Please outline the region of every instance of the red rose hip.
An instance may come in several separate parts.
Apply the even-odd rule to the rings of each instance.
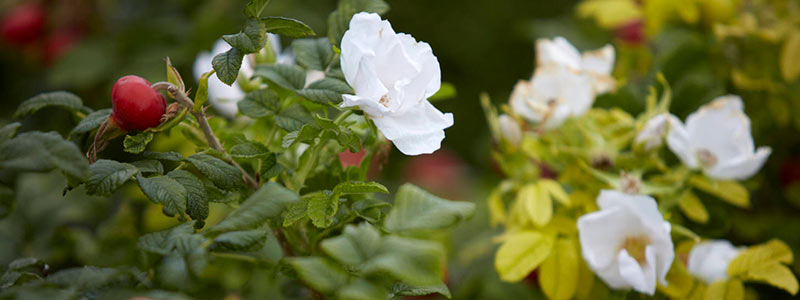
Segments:
[[[116,124],[122,129],[126,131],[133,130],[143,130],[149,128],[159,126],[160,120],[166,109],[166,101],[163,95],[151,88],[150,82],[138,76],[132,75],[121,77],[112,88],[111,96],[112,100],[112,112],[111,117]]]
[[[13,8],[4,14],[0,27],[0,36],[8,43],[18,45],[24,45],[29,44],[37,40],[40,36],[44,28],[45,22],[45,10],[42,5],[35,3],[29,3],[27,4],[22,4]]]

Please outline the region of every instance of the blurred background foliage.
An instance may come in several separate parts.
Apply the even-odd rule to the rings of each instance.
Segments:
[[[447,279],[455,299],[512,299],[537,298],[535,274],[520,284],[501,283],[494,270],[493,253],[497,245],[491,240],[499,232],[489,226],[485,200],[488,189],[500,180],[489,154],[491,141],[478,99],[486,91],[495,103],[506,103],[514,83],[533,73],[535,38],[564,36],[583,51],[611,43],[618,49],[614,76],[620,81],[619,91],[597,98],[596,107],[620,107],[634,114],[642,111],[648,87],[654,84],[657,72],[663,73],[673,89],[672,112],[682,118],[716,96],[732,93],[741,95],[751,118],[756,145],[770,145],[774,150],[765,168],[746,184],[752,188],[753,210],[710,208],[711,222],[691,228],[705,236],[730,239],[736,244],[754,244],[777,236],[798,251],[800,246],[800,157],[800,0],[594,0],[576,1],[390,0],[391,9],[386,16],[397,32],[406,32],[431,45],[441,64],[443,81],[451,83],[458,89],[456,98],[434,103],[443,111],[455,113],[455,125],[447,131],[443,149],[430,156],[406,157],[394,150],[378,180],[395,187],[409,180],[443,197],[479,203],[478,215],[446,238],[451,252]],[[0,1],[4,19],[19,5],[34,3],[44,8],[44,22],[36,40],[23,42],[3,41],[0,47],[0,124],[7,124],[18,103],[41,92],[66,89],[79,95],[92,109],[110,107],[109,93],[115,79],[133,73],[154,81],[164,80],[163,59],[168,55],[182,74],[190,74],[197,53],[208,50],[221,35],[237,32],[245,20],[241,10],[246,1],[212,0],[52,0],[48,1]],[[0,267],[16,257],[36,256],[56,268],[83,265],[109,266],[134,263],[136,236],[172,225],[135,188],[106,199],[86,196],[79,190],[62,197],[63,180],[59,174],[29,174],[20,179],[15,209],[0,224]],[[336,0],[273,0],[264,14],[288,16],[307,22],[318,34],[326,33],[326,16],[336,7]],[[49,110],[23,119],[23,130],[65,131],[75,125],[68,114]],[[235,290],[250,271],[233,267],[215,275],[223,288]],[[182,140],[168,139],[154,146],[167,148],[181,146]],[[764,287],[764,300],[786,296]],[[212,207],[212,216],[226,207]]]

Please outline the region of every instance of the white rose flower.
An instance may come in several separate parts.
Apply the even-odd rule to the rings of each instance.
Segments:
[[[591,269],[607,284],[614,289],[632,289],[652,296],[656,288],[656,280],[666,285],[665,277],[674,259],[673,244],[670,235],[671,225],[662,218],[654,198],[643,195],[631,195],[619,191],[603,190],[596,200],[600,210],[580,217],[577,223],[583,257]]]
[[[735,247],[727,240],[712,240],[702,242],[694,245],[689,254],[687,264],[688,270],[692,275],[701,279],[708,284],[728,278],[727,269],[730,262],[739,254],[740,250]]]
[[[648,151],[658,147],[663,144],[663,140],[672,124],[680,123],[680,120],[676,117],[667,113],[663,113],[653,117],[647,121],[643,129],[636,136],[634,143],[638,145],[643,145],[645,150]]]
[[[614,49],[610,44],[600,49],[582,54],[564,38],[558,37],[552,40],[542,39],[537,40],[537,68],[530,81],[519,81],[515,87],[510,99],[510,104],[513,110],[529,121],[543,124],[545,128],[554,128],[559,126],[568,118],[583,115],[592,105],[597,94],[608,92],[613,89],[615,84],[613,79],[610,75],[614,62]]]
[[[418,42],[410,35],[394,32],[389,22],[381,19],[379,15],[361,12],[353,16],[348,29],[343,36],[341,48],[341,67],[346,80],[354,89],[356,95],[343,95],[343,107],[357,106],[367,114],[387,139],[391,140],[400,151],[407,155],[430,153],[440,148],[440,144],[444,137],[444,129],[453,125],[453,117],[451,113],[444,114],[435,108],[427,99],[440,89],[441,77],[439,64],[428,43]]]
[[[685,126],[679,120],[672,125],[667,136],[667,143],[671,151],[687,166],[691,168],[701,168],[710,177],[717,179],[745,179],[750,177],[758,171],[771,153],[770,147],[759,147],[756,151],[751,133],[750,121],[743,111],[743,106],[740,96],[728,95],[716,99],[688,116]]]
[[[210,103],[220,114],[230,118],[234,117],[238,111],[237,102],[246,95],[237,82],[229,86],[218,79],[216,73],[209,77],[208,82],[208,94]],[[205,73],[213,69],[212,63],[213,57],[218,54],[223,53],[231,49],[230,45],[222,39],[218,39],[215,43],[211,51],[201,52],[197,57],[193,67],[194,74],[197,81]],[[280,52],[281,47],[279,36],[274,34],[269,33],[267,36],[274,52],[276,56],[276,63],[285,64],[294,64],[294,55],[289,51]],[[239,73],[248,78],[252,77],[254,70],[254,64],[252,55],[247,55],[243,60]]]
[[[510,116],[506,114],[503,114],[498,117],[498,121],[501,132],[504,139],[505,139],[513,145],[519,145],[522,139],[522,133],[520,128],[516,121]]]

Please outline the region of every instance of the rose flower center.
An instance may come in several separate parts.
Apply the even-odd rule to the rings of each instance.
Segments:
[[[642,266],[646,261],[645,251],[647,246],[651,242],[649,238],[645,236],[632,236],[626,238],[623,242],[620,248],[626,250],[628,254],[632,257]]]

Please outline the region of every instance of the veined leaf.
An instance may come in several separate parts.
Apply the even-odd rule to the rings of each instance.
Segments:
[[[339,196],[333,194],[329,191],[322,191],[313,193],[304,198],[308,199],[307,213],[312,222],[316,227],[325,228],[331,225],[333,221],[332,218],[336,213],[338,206]]]
[[[217,54],[212,60],[212,65],[220,81],[228,85],[232,85],[238,76],[241,65],[244,55],[241,51],[234,47],[223,53]]]
[[[444,228],[455,224],[460,221],[470,217],[474,213],[475,207],[474,203],[450,201],[437,197],[411,184],[405,184],[399,188],[395,197],[394,205],[384,220],[384,225],[387,231],[396,233],[410,231],[435,229]]]
[[[552,199],[538,184],[532,183],[524,186],[518,191],[517,197],[517,201],[522,204],[531,220],[538,226],[543,226],[550,222],[553,214]]]
[[[110,109],[103,109],[93,112],[89,114],[85,117],[70,132],[70,136],[75,136],[86,133],[98,128],[111,114],[112,110]]]
[[[266,222],[268,218],[272,218],[276,217],[282,213],[288,205],[299,201],[298,195],[273,181],[265,184],[240,205],[237,209],[232,212],[222,221],[208,230],[212,232],[223,232],[252,229]]]
[[[364,264],[362,270],[364,274],[387,274],[396,279],[407,284],[421,286],[428,286],[437,284],[441,282],[444,250],[438,243],[428,241],[405,238],[390,235],[383,238],[380,249],[377,254]]]
[[[345,286],[340,288],[337,293],[338,299],[367,300],[378,299],[389,299],[388,296],[389,292],[382,286],[371,282],[363,278],[358,278]]]
[[[305,84],[305,72],[300,68],[294,65],[280,64],[272,64],[270,65],[262,65],[257,67],[254,73],[254,76],[258,76],[268,80],[287,90],[298,90],[303,88]]]
[[[381,245],[382,238],[379,231],[367,222],[356,225],[347,225],[341,235],[324,240],[320,245],[323,251],[337,261],[345,265],[352,266],[358,266],[366,262],[377,253]]]
[[[189,162],[193,165],[204,175],[217,186],[226,190],[232,190],[240,187],[244,185],[244,180],[243,182],[241,171],[235,167],[217,158],[207,154],[201,153],[187,157],[185,160]]]
[[[129,153],[138,154],[144,151],[149,143],[154,137],[154,133],[146,131],[133,135],[127,135],[125,138],[123,143],[124,147],[124,151]]]
[[[259,118],[272,115],[277,114],[280,109],[280,100],[277,94],[268,89],[260,89],[247,94],[241,101],[237,102],[237,105],[241,113],[252,118]]]
[[[253,0],[249,1],[245,8],[245,15],[252,18],[256,18],[260,16],[264,8],[266,7],[270,0]]]
[[[12,118],[18,118],[32,114],[45,107],[60,107],[71,111],[90,112],[87,108],[84,107],[80,98],[72,93],[64,91],[57,91],[55,92],[43,93],[26,100],[19,105]]]
[[[258,158],[265,157],[271,154],[268,148],[264,145],[260,143],[249,141],[234,145],[230,151],[230,155],[235,158],[248,159]]]
[[[735,181],[713,181],[702,175],[695,175],[690,177],[689,183],[695,187],[701,190],[717,197],[727,202],[736,206],[746,208],[750,207],[750,203],[749,192],[739,183]]]
[[[297,273],[299,278],[305,283],[318,292],[326,294],[330,294],[344,286],[348,280],[349,275],[342,269],[334,263],[324,258],[311,256],[312,257],[295,257],[287,258],[288,265],[289,263]]]
[[[214,248],[217,249],[232,251],[246,251],[258,249],[264,245],[267,239],[267,234],[270,233],[268,226],[267,228],[262,228],[243,231],[234,231],[221,234],[214,239]]]
[[[75,144],[65,140],[57,132],[41,132],[35,131],[20,134],[15,137],[0,144],[0,170],[7,172],[45,172],[56,168],[75,178],[84,179],[88,176],[88,161]]]
[[[572,299],[576,292],[577,285],[579,274],[579,256],[577,247],[574,241],[567,238],[560,238],[556,242],[550,256],[542,262],[539,272],[539,282],[543,292],[550,299]]]
[[[525,278],[528,274],[539,266],[552,252],[554,241],[554,237],[534,231],[519,231],[521,232],[509,233],[508,237],[498,250],[495,257],[495,267],[499,274],[501,279],[508,281],[515,282]]]
[[[324,71],[331,62],[334,56],[334,52],[328,38],[319,38],[317,39],[299,39],[292,42],[291,47],[295,56],[297,64],[308,69]]]
[[[183,216],[186,209],[187,197],[187,193],[184,187],[175,180],[167,176],[157,176],[148,178],[137,174],[137,181],[143,193],[152,201],[163,205],[163,213],[168,216],[172,217],[176,215]]]
[[[261,20],[265,27],[267,32],[273,33],[294,38],[300,38],[315,35],[315,32],[307,25],[301,21],[295,19],[284,17],[263,17]]]
[[[145,159],[147,160],[141,160],[130,163],[135,166],[141,173],[155,173],[162,174],[164,171],[163,165],[157,160]]]
[[[204,226],[204,220],[209,216],[209,211],[208,196],[203,182],[193,174],[184,170],[173,170],[166,175],[175,180],[185,188],[187,195],[186,213],[195,221],[195,228],[201,228]]]
[[[374,193],[376,192],[388,194],[389,192],[387,188],[379,183],[375,182],[365,182],[349,181],[347,182],[343,182],[336,185],[333,190],[333,194],[346,195],[353,194]]]
[[[139,172],[136,166],[130,164],[117,162],[112,160],[101,159],[89,166],[90,176],[86,183],[87,194],[92,195],[109,196],[126,182]]]
[[[253,18],[247,19],[247,21],[245,26],[242,31],[236,34],[226,35],[222,37],[228,44],[238,49],[245,54],[253,53],[259,51],[264,45],[267,31],[265,25],[259,19]]]
[[[750,247],[740,254],[729,263],[727,271],[729,275],[734,276],[743,274],[760,266],[773,263],[783,263],[788,264],[793,262],[793,254],[790,248],[783,242],[776,239],[774,239],[762,244]]]

